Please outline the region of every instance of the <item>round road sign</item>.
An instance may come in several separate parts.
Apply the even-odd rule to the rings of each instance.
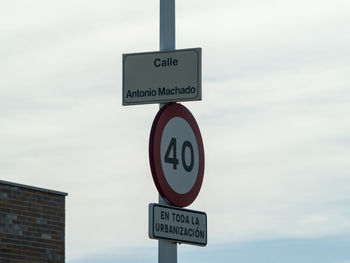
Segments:
[[[195,119],[189,110],[181,104],[175,103],[171,103],[160,109],[153,122],[150,136],[149,147],[149,155],[150,163],[153,179],[160,195],[172,204],[176,206],[183,207],[187,206],[195,200],[200,190],[202,184],[204,172],[204,151],[202,139],[199,128]]]

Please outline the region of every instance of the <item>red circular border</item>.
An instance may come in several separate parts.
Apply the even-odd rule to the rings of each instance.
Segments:
[[[204,173],[204,149],[201,134],[197,122],[189,110],[183,105],[176,103],[170,103],[159,110],[153,122],[150,135],[149,144],[149,158],[152,175],[155,184],[160,195],[172,204],[179,207],[185,207],[191,204],[196,198],[200,190],[202,184]],[[173,117],[180,117],[186,120],[194,132],[198,147],[199,159],[199,164],[197,177],[195,183],[191,189],[191,190],[184,194],[180,194],[174,191],[168,183],[164,174],[161,163],[160,150],[161,138],[166,125]]]

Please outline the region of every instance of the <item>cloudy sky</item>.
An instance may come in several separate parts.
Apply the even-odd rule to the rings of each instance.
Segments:
[[[178,246],[179,262],[221,262],[224,258],[229,262],[305,262],[350,263],[350,36],[350,2],[346,0],[236,0],[176,0],[176,48],[202,47],[203,101],[183,103],[197,119],[204,140],[206,167],[202,189],[197,199],[189,208],[204,211],[208,214],[208,244],[206,248],[183,245]],[[34,1],[12,0],[0,3],[0,179],[67,192],[66,263],[157,262],[157,242],[148,238],[148,204],[158,200],[158,194],[153,182],[148,162],[148,139],[152,122],[159,105],[121,106],[122,54],[159,50],[159,0],[147,1],[38,0]]]

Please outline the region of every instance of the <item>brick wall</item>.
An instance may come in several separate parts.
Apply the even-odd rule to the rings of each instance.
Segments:
[[[0,263],[37,263],[41,262],[50,263],[65,263],[65,193],[58,192],[39,188],[0,181]]]

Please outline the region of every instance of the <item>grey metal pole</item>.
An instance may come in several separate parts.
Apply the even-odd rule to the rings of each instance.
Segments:
[[[160,51],[170,51],[175,50],[175,0],[160,0]]]
[[[160,0],[160,43],[160,51],[170,51],[175,50],[175,0]],[[174,242],[166,240],[158,240],[158,263],[177,263],[177,244]],[[171,205],[159,195],[158,203],[162,205]],[[158,108],[162,108],[165,104],[160,104]]]
[[[177,243],[167,240],[160,240],[162,239],[158,240],[158,263],[177,263]],[[159,199],[158,203],[161,205],[168,205],[170,204],[159,195]]]

